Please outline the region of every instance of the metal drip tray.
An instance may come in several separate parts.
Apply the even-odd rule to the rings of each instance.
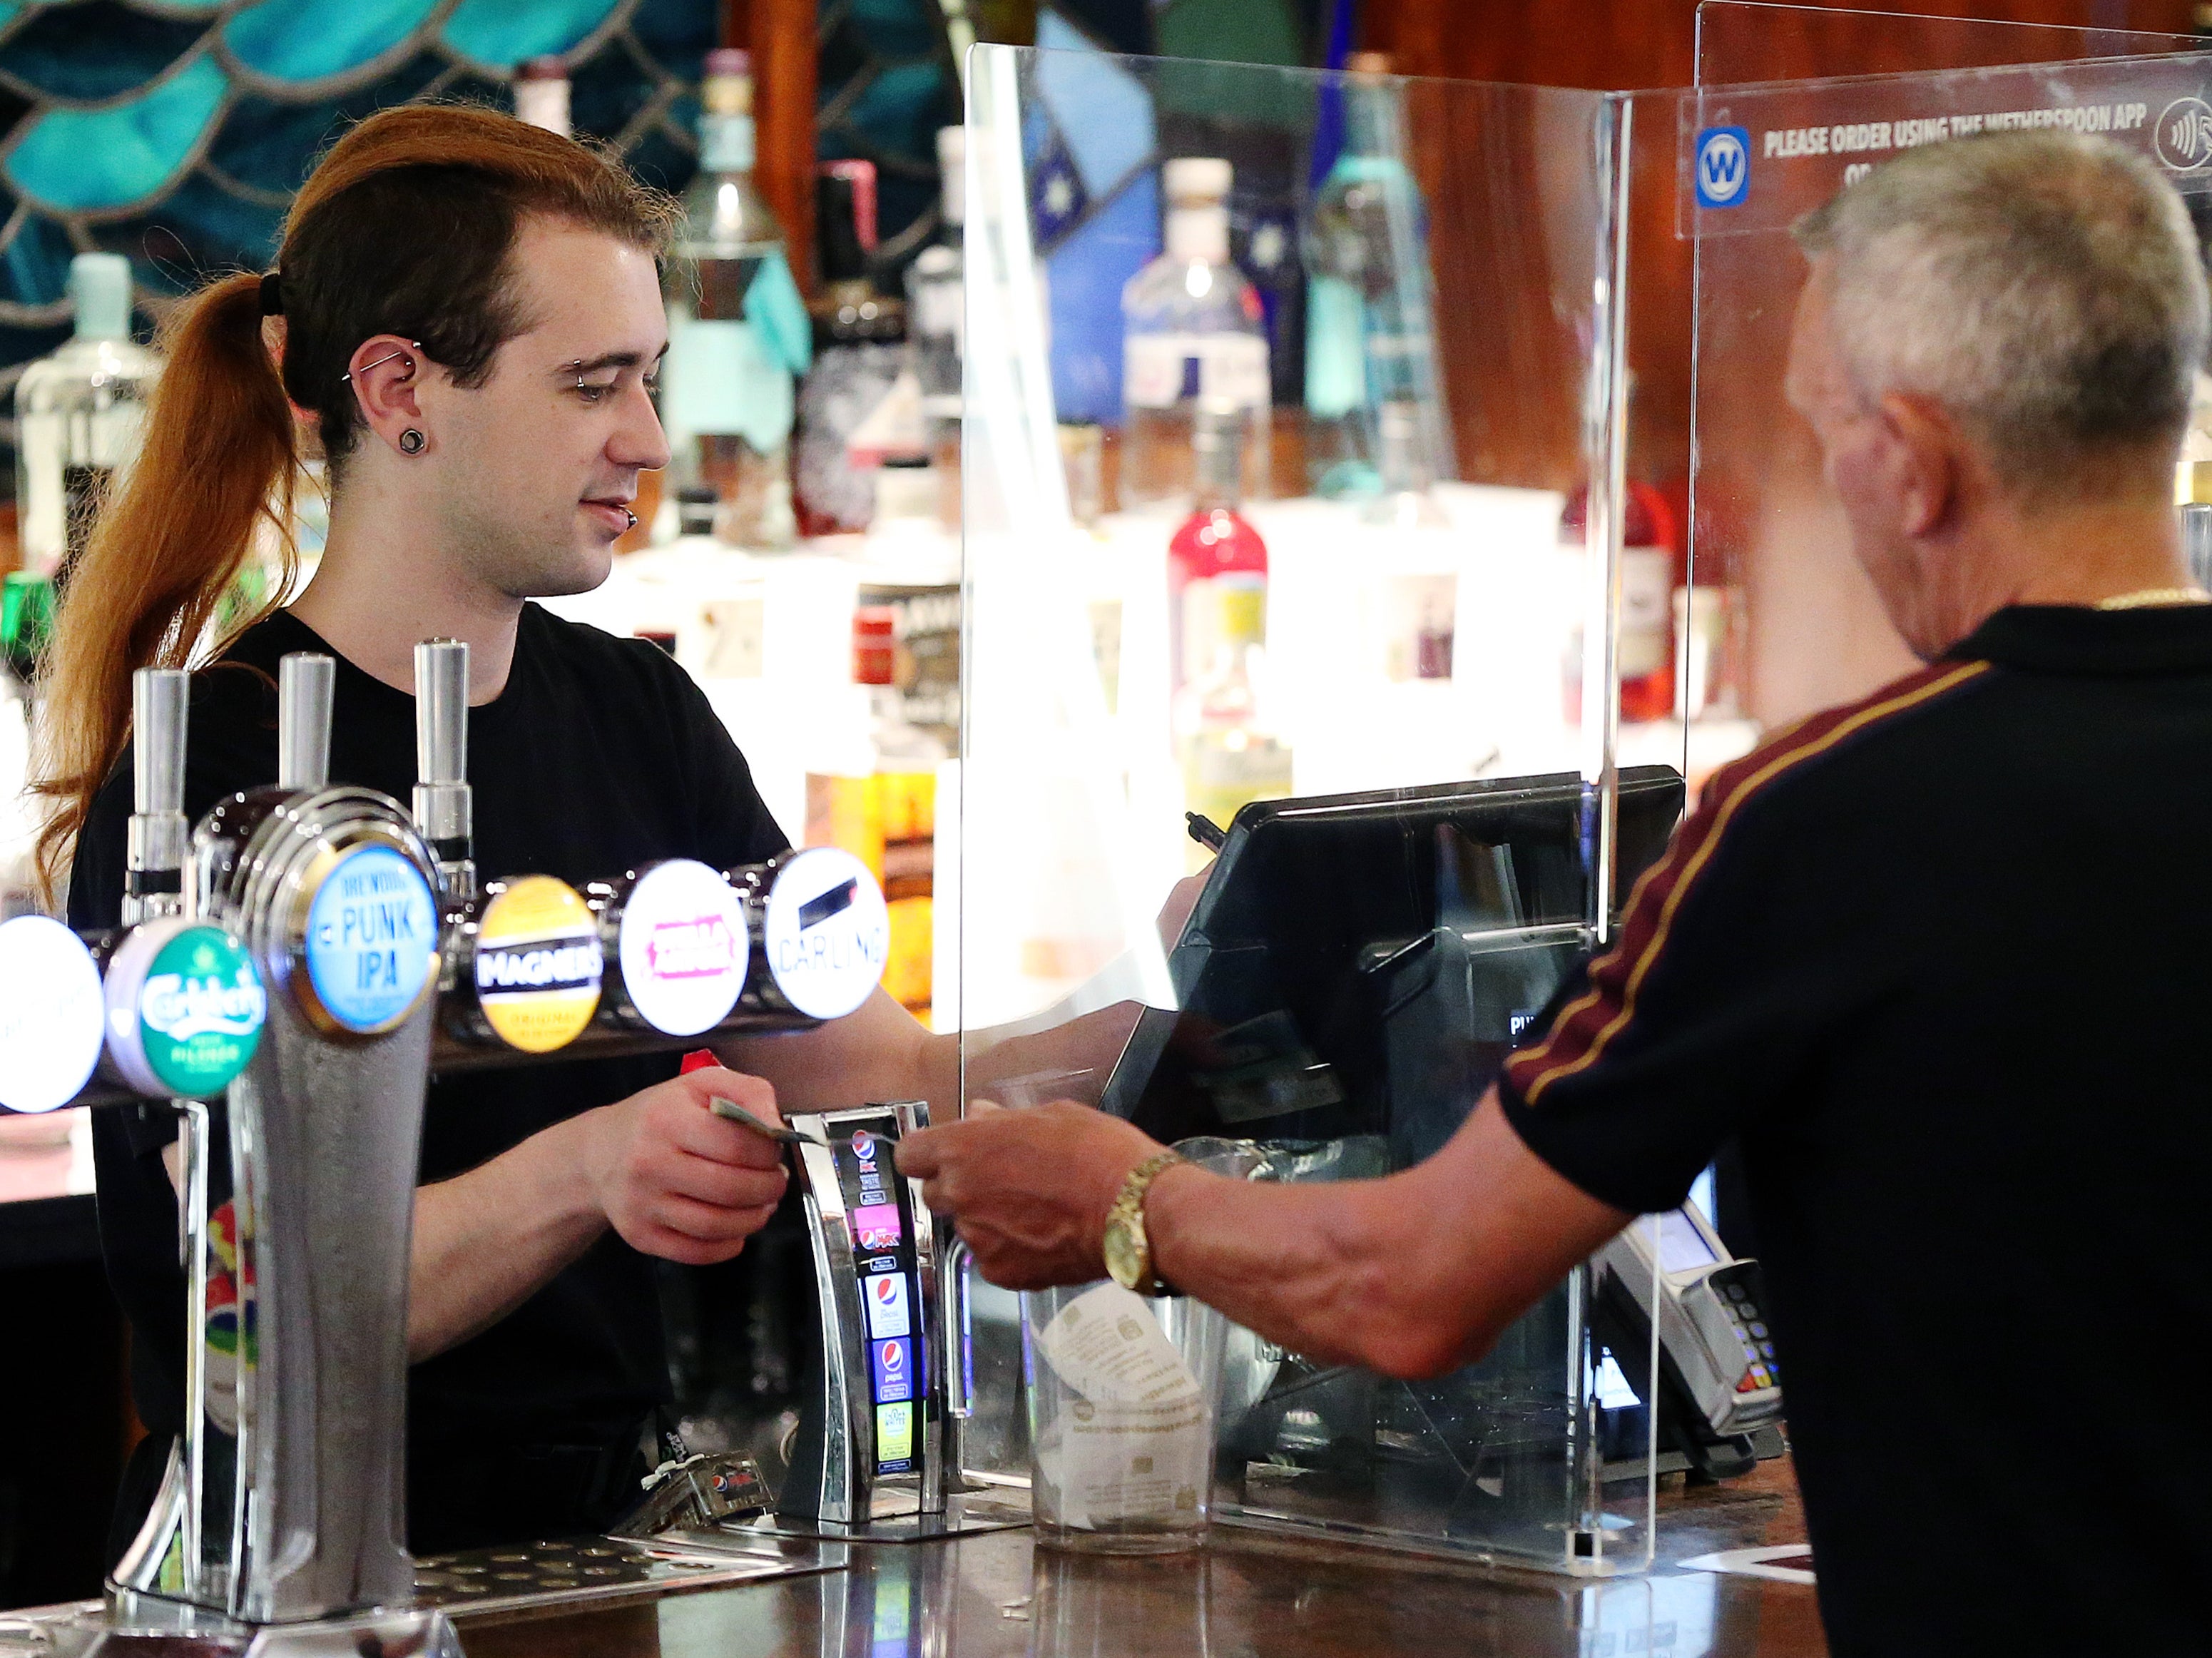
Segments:
[[[827,1570],[847,1564],[847,1551],[802,1540],[764,1536],[707,1552],[687,1549],[679,1543],[651,1545],[605,1537],[546,1541],[422,1558],[416,1564],[416,1604],[459,1615],[654,1595],[673,1590]]]

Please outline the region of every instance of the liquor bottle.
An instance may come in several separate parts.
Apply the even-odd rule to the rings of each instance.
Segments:
[[[959,528],[959,480],[964,296],[964,128],[942,128],[936,136],[941,177],[940,222],[938,236],[919,252],[907,272],[910,356],[919,383],[929,461],[938,476],[940,523],[947,529]]]
[[[515,68],[514,85],[514,112],[519,119],[564,137],[572,136],[570,84],[566,62],[556,55],[529,58]]]
[[[701,94],[700,170],[684,199],[685,221],[665,277],[671,346],[662,374],[660,410],[671,446],[672,485],[712,487],[718,499],[716,532],[726,543],[756,549],[788,548],[794,535],[789,477],[789,443],[794,410],[794,380],[811,362],[810,332],[805,307],[787,263],[783,234],[752,182],[755,141],[749,56],[726,48],[708,54]]]
[[[9,572],[0,587],[0,683],[12,678],[27,704],[53,623],[53,583],[49,578],[25,571]]]
[[[1264,644],[1268,558],[1263,539],[1237,510],[1241,499],[1237,441],[1243,411],[1226,403],[1201,402],[1194,412],[1192,435],[1196,506],[1170,539],[1169,558],[1171,696],[1214,667],[1217,646],[1229,633],[1224,616],[1232,606],[1244,620],[1238,624],[1252,643]]]
[[[1625,516],[1620,560],[1617,659],[1621,719],[1631,722],[1663,719],[1674,712],[1675,701],[1674,593],[1687,580],[1671,509],[1658,490],[1646,483],[1630,481]],[[1589,491],[1582,485],[1571,495],[1561,516],[1561,544],[1576,553],[1586,552]],[[1565,662],[1567,713],[1571,721],[1580,720],[1582,649],[1578,630]]]
[[[1164,252],[1132,277],[1123,289],[1125,414],[1120,495],[1125,507],[1161,504],[1186,507],[1194,501],[1193,416],[1200,400],[1235,410],[1241,429],[1236,444],[1246,495],[1256,494],[1267,471],[1270,375],[1261,305],[1255,288],[1230,261],[1228,197],[1233,174],[1226,160],[1182,157],[1164,164],[1161,180],[1168,202]]]
[[[883,886],[890,914],[890,935],[883,984],[887,994],[924,1017],[933,1003],[934,824],[937,770],[950,751],[939,734],[912,721],[897,680],[896,615],[892,606],[864,603],[855,609],[853,629],[853,680],[866,694],[865,738],[831,760],[832,770],[808,774],[806,843],[839,846],[863,859]]]
[[[799,390],[793,491],[800,533],[810,536],[865,531],[873,519],[874,465],[862,463],[851,452],[854,437],[890,398],[905,368],[906,303],[878,292],[868,270],[877,241],[876,171],[872,162],[849,160],[823,163],[817,176],[817,247],[824,292],[811,307],[814,361]],[[917,432],[901,447],[919,447]]]
[[[1264,611],[1262,594],[1248,586],[1226,592],[1220,611],[1221,627],[1210,669],[1185,686],[1175,701],[1173,716],[1185,787],[1186,808],[1226,827],[1243,806],[1254,800],[1287,798],[1293,791],[1292,753],[1290,746],[1271,730],[1266,718],[1262,694],[1266,648],[1259,639]]]
[[[121,254],[77,254],[71,263],[69,286],[76,307],[75,336],[57,351],[28,365],[16,386],[17,485],[23,564],[33,575],[65,579],[113,473],[136,456],[142,440],[147,402],[161,368],[161,358],[131,339],[131,289],[130,264]]]
[[[1358,53],[1341,82],[1344,143],[1317,191],[1306,247],[1310,276],[1305,394],[1308,416],[1308,472],[1316,493],[1337,498],[1419,491],[1449,472],[1450,434],[1436,365],[1425,206],[1407,165],[1401,92],[1387,76],[1389,59],[1382,53]]]

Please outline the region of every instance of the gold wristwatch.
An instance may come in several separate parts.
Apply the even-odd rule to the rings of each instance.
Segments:
[[[1161,1172],[1186,1160],[1172,1150],[1161,1150],[1138,1165],[1127,1177],[1108,1216],[1103,1234],[1103,1256],[1108,1272],[1115,1283],[1142,1296],[1155,1297],[1172,1293],[1153,1271],[1152,1254],[1144,1218],[1143,1204],[1149,1187]]]

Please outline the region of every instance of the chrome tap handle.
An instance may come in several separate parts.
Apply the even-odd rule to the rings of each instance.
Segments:
[[[329,655],[295,652],[283,657],[280,664],[278,728],[278,786],[289,790],[317,790],[327,785],[336,663]]]
[[[127,827],[125,888],[120,918],[126,925],[183,912],[185,902],[183,875],[190,829],[183,811],[190,676],[185,670],[149,668],[135,671],[132,679],[134,811]]]
[[[429,843],[437,862],[441,884],[449,905],[475,897],[477,881],[473,860],[472,796],[467,780],[467,717],[470,680],[469,647],[465,641],[441,639],[420,641],[415,648],[418,780],[413,793],[413,812],[418,830]]]

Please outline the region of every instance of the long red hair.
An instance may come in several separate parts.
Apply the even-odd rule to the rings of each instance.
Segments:
[[[264,341],[263,276],[242,272],[214,280],[174,307],[160,334],[167,361],[153,395],[143,447],[103,503],[80,558],[67,575],[41,683],[46,705],[36,789],[51,805],[38,844],[38,867],[50,900],[96,795],[119,762],[129,737],[131,673],[138,667],[191,665],[266,616],[295,584],[298,559],[290,529],[302,448],[320,447],[334,491],[362,424],[345,367],[362,341],[386,331],[409,338],[464,385],[482,384],[498,346],[521,331],[507,257],[526,214],[554,216],[661,252],[680,213],[672,199],[638,183],[611,155],[481,107],[428,105],[392,108],[366,118],[337,142],[303,185],[287,217],[276,265],[283,324]],[[258,531],[275,544],[279,572],[264,604],[215,638],[222,607],[253,550]]]

